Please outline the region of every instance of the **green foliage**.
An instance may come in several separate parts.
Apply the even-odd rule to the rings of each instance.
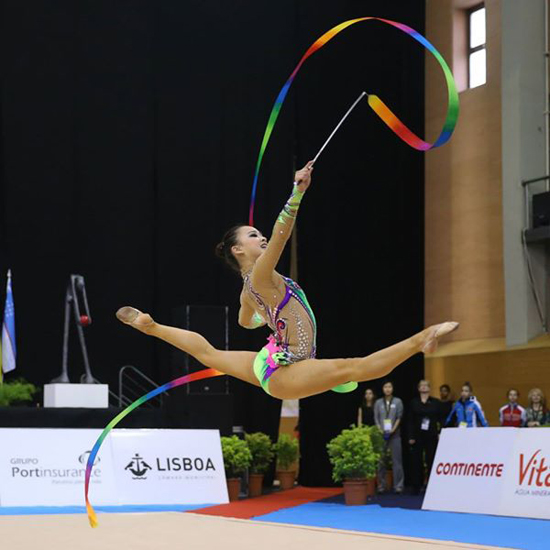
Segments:
[[[378,426],[374,425],[370,426],[364,428],[368,431],[372,443],[374,452],[380,456],[384,453],[385,441],[382,433]]]
[[[289,470],[290,466],[299,458],[299,441],[287,434],[280,434],[277,442],[273,447],[274,450],[277,456],[277,466],[279,470]]]
[[[21,402],[27,402],[32,401],[34,393],[36,393],[37,389],[34,385],[25,381],[25,380],[21,378],[0,384],[0,406],[8,406],[11,404]]]
[[[348,479],[370,479],[375,478],[380,458],[380,454],[375,452],[372,437],[372,430],[368,427],[357,427],[353,426],[349,429],[345,429],[336,437],[331,440],[327,445],[328,452],[330,461],[333,466],[333,479],[338,482]]]
[[[261,474],[266,472],[274,457],[273,445],[268,435],[260,432],[250,434],[246,434],[245,439],[252,456],[251,469],[251,473]]]
[[[231,437],[221,437],[222,452],[224,460],[224,467],[226,472],[226,476],[228,479],[238,477],[250,466],[252,460],[252,456],[247,444],[246,441],[240,439],[235,435]]]

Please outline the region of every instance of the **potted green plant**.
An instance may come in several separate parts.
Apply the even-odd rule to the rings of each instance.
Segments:
[[[381,457],[384,455],[385,441],[381,430],[375,425],[370,426],[363,426],[368,431],[373,447],[374,452]],[[392,480],[391,463],[390,459],[390,470],[386,470],[386,480],[390,479],[390,485],[385,484],[390,488],[393,484]],[[370,486],[368,496],[372,496],[375,492],[373,487],[372,495],[370,492]],[[376,476],[374,482],[376,485]]]
[[[296,475],[296,471],[293,467],[299,456],[299,441],[287,434],[280,434],[277,443],[273,446],[277,457],[277,477],[280,483],[281,489],[285,490],[293,487]]]
[[[356,505],[365,504],[369,494],[374,494],[374,482],[381,454],[375,452],[369,428],[353,426],[344,430],[327,444],[329,459],[333,467],[333,479],[337,482],[343,482],[344,488],[346,505]]]
[[[251,453],[252,458],[251,462],[249,478],[249,496],[252,497],[260,496],[262,492],[262,487],[264,475],[272,461],[274,456],[273,445],[269,436],[261,432],[249,434],[245,434],[245,440]]]
[[[252,460],[252,456],[246,442],[234,435],[230,437],[221,437],[221,443],[229,497],[230,502],[238,500],[240,488],[240,477],[250,465]]]
[[[0,406],[10,406],[10,405],[26,403],[32,401],[33,397],[37,390],[37,388],[32,384],[21,378],[0,384]]]

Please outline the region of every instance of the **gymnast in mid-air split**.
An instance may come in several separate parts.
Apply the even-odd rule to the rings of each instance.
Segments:
[[[431,326],[405,340],[364,357],[352,358],[316,359],[316,320],[303,290],[292,280],[279,274],[275,269],[291,235],[301,201],[311,182],[312,162],[308,162],[304,168],[296,172],[293,192],[276,220],[269,242],[255,227],[242,225],[231,228],[216,249],[217,255],[223,257],[231,267],[240,272],[243,280],[243,287],[240,297],[239,325],[249,329],[255,329],[267,324],[272,331],[267,344],[260,352],[217,350],[200,334],[182,329],[163,325],[154,321],[151,316],[132,307],[123,307],[116,312],[119,320],[149,335],[154,336],[190,354],[203,365],[263,388],[268,394],[280,399],[298,399],[321,393],[331,389],[338,392],[347,392],[357,388],[357,383],[382,377],[413,355],[420,352],[429,353],[435,351],[439,339],[457,328],[457,322],[446,322]]]

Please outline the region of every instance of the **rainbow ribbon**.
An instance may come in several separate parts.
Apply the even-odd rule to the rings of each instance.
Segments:
[[[449,140],[455,128],[459,111],[459,105],[458,94],[452,73],[444,59],[436,49],[428,40],[415,30],[401,23],[376,17],[363,17],[346,21],[332,28],[315,41],[305,53],[277,96],[268,120],[261,145],[255,169],[249,215],[249,225],[254,226],[254,210],[259,173],[264,154],[287,93],[295,77],[305,61],[338,34],[350,26],[360,22],[371,20],[377,20],[393,26],[406,33],[419,42],[432,53],[442,67],[448,88],[448,109],[442,132],[433,144],[423,140],[406,127],[384,102],[377,95],[369,95],[368,104],[389,128],[414,149],[425,151],[441,146]]]
[[[160,394],[173,388],[198,380],[224,375],[225,374],[213,369],[203,369],[203,370],[187,375],[180,377],[153,390],[135,401],[115,417],[106,427],[100,435],[93,447],[91,451],[87,462],[85,474],[85,500],[88,517],[91,527],[97,527],[98,523],[95,511],[90,503],[88,496],[90,477],[95,459],[102,444],[110,431],[124,418],[135,409],[147,401]]]

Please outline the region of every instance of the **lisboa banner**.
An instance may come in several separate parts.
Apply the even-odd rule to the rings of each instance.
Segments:
[[[219,434],[218,430],[129,430],[114,430],[112,441],[117,490],[121,502],[136,504],[187,504],[224,503],[228,502],[227,488]]]
[[[508,428],[450,429],[442,431],[422,509],[550,519],[550,429],[544,428]]]
[[[215,430],[185,430],[122,429],[113,431],[101,448],[92,471],[90,496],[94,505],[171,504],[215,504],[228,502],[228,497],[219,432]],[[0,428],[0,506],[53,506],[84,505],[84,475],[89,452],[102,430],[88,429],[58,429]]]

